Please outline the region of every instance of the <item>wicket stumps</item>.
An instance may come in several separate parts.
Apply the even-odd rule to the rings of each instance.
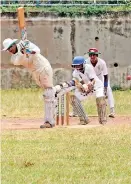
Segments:
[[[70,96],[69,92],[65,94],[64,94],[59,97],[58,96],[57,103],[57,108],[56,121],[56,125],[69,125],[69,106]]]

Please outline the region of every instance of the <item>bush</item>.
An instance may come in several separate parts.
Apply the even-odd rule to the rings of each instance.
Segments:
[[[113,91],[119,90],[123,90],[121,89],[123,88],[118,85],[114,85],[112,88]]]

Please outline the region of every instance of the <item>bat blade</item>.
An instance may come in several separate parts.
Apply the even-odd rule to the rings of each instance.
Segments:
[[[18,15],[18,23],[20,31],[21,37],[22,40],[26,40],[27,39],[27,35],[25,21],[24,8],[25,7],[20,7],[17,9]]]
[[[18,18],[19,28],[22,29],[25,27],[25,22],[24,9],[23,7],[19,7],[17,10],[18,14]]]

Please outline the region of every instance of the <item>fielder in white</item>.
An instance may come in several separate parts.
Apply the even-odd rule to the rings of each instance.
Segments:
[[[32,74],[32,75],[36,82],[40,87],[44,89],[44,109],[45,111],[44,124],[39,127],[42,128],[52,128],[55,124],[55,104],[56,106],[55,97],[55,92],[53,88],[53,73],[52,68],[49,62],[45,57],[40,54],[40,50],[36,45],[29,41],[28,46],[28,50],[25,45],[25,42],[21,40],[17,45],[16,41],[17,43],[17,39],[12,39],[8,38],[3,41],[3,47],[4,47],[3,51],[7,51],[11,53],[12,54],[11,59],[11,63],[15,65],[21,65],[28,69]]]
[[[114,104],[114,100],[112,90],[110,86],[110,84],[108,76],[108,71],[106,63],[104,60],[98,57],[98,54],[100,54],[96,48],[90,48],[88,52],[89,56],[90,57],[86,59],[86,63],[92,65],[97,76],[103,83],[104,85],[104,89],[105,95],[108,99],[109,106],[110,108],[110,112],[109,117],[114,118],[115,116]]]

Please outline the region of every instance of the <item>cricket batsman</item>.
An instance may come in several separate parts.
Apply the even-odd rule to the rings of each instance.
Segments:
[[[34,44],[28,40],[28,48],[26,47],[27,40],[23,41],[22,39],[19,43],[15,43],[17,42],[17,39],[14,39],[8,38],[3,41],[3,51],[9,52],[11,55],[11,63],[14,65],[21,65],[28,69],[31,73],[38,86],[42,88],[44,91],[44,108],[45,114],[44,121],[43,125],[40,126],[40,128],[50,128],[54,127],[55,123],[55,104],[56,106],[55,97],[55,91],[53,87],[53,71],[51,66],[49,62],[45,57],[40,54],[40,49]]]

